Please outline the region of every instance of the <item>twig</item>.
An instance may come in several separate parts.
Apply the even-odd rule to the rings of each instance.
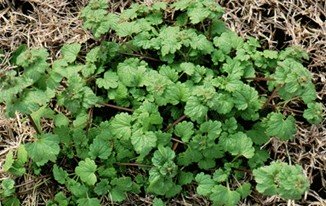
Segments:
[[[112,108],[119,110],[121,110],[129,112],[133,112],[134,110],[129,108],[118,106],[112,104],[106,103],[102,103],[99,105],[101,105]]]

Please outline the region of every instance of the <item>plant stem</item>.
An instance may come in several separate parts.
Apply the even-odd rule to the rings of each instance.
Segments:
[[[171,124],[163,131],[167,132],[168,131],[180,122],[186,118],[188,117],[185,115],[182,116],[176,120]]]
[[[178,143],[185,144],[184,142],[176,138],[171,138],[173,141]]]
[[[116,162],[118,163],[114,163],[120,166],[128,166],[143,167],[152,167],[150,165],[146,165],[137,163],[124,163]]]
[[[137,57],[144,59],[145,59],[157,62],[161,62],[161,60],[151,57],[146,56],[139,54],[131,53],[119,52],[120,54],[132,56]]]
[[[31,116],[32,115],[28,115],[28,119],[29,119],[32,126],[37,133],[37,134],[41,134],[43,132],[41,131],[40,131],[36,124],[34,120]]]
[[[273,78],[263,77],[248,77],[244,79],[247,80],[252,80],[257,82],[262,81],[273,81],[274,79]]]
[[[121,110],[129,112],[133,112],[135,110],[128,108],[119,106],[107,103],[102,103],[99,105],[101,105],[112,108],[119,110]]]
[[[282,86],[280,85],[278,86],[274,89],[272,93],[264,104],[263,107],[264,109],[270,102],[277,94],[278,89]]]

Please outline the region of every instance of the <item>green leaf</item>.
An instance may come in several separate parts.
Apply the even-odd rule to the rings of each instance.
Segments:
[[[247,136],[250,137],[253,142],[254,143],[258,145],[262,145],[266,143],[270,138],[265,132],[265,128],[263,127],[261,122],[255,124],[254,125],[251,129],[246,132]]]
[[[214,45],[220,49],[225,53],[228,54],[230,53],[232,49],[236,49],[240,48],[243,44],[243,39],[237,36],[238,35],[234,32],[228,31],[230,32],[226,32],[222,33],[222,35],[218,37],[215,37],[213,41],[214,41]]]
[[[113,188],[110,192],[109,197],[114,201],[120,202],[126,199],[126,192],[131,191],[132,189],[133,183],[130,177],[122,177],[120,178],[116,178],[111,181],[111,186],[112,184]]]
[[[208,107],[207,107],[204,105],[202,103],[197,97],[193,96],[191,96],[186,103],[185,110],[185,114],[191,118],[191,120],[195,121],[199,121],[206,115],[208,111]]]
[[[41,123],[41,119],[42,117],[49,118],[53,118],[54,116],[54,111],[51,109],[45,106],[42,107],[35,111],[30,114],[32,115],[30,115],[34,122],[35,122],[35,126],[37,127],[38,131],[42,131]],[[33,97],[36,98],[38,97]]]
[[[54,179],[61,184],[64,184],[67,177],[68,177],[68,173],[60,167],[59,167],[55,164],[53,167],[53,171],[52,169],[53,173]]]
[[[158,167],[162,166],[167,162],[172,161],[175,157],[175,153],[172,149],[168,147],[164,147],[160,145],[159,144],[157,152],[155,151],[152,159],[153,165]]]
[[[199,130],[202,134],[207,134],[207,137],[210,139],[214,139],[214,140],[219,136],[222,131],[221,126],[222,126],[221,122],[217,121],[214,121],[210,120],[201,124]]]
[[[181,185],[186,185],[191,183],[194,179],[194,174],[190,172],[185,172],[181,171],[179,175],[178,182]]]
[[[234,106],[233,100],[231,95],[230,95],[226,93],[222,93],[222,92],[215,95],[214,96],[212,100],[209,105],[211,109],[212,109],[216,111],[221,114],[226,114],[230,112]]]
[[[134,58],[131,58],[127,59],[123,62],[118,64],[117,69],[117,74],[119,78],[119,79],[124,85],[128,87],[132,87],[141,86],[143,82],[142,82],[145,75],[145,73],[147,69],[147,63],[138,59]]]
[[[242,86],[235,91],[232,95],[234,99],[234,101],[235,107],[239,109],[240,110],[244,110],[248,108],[253,107],[255,110],[256,112],[263,105],[259,104],[260,102],[259,98],[258,93],[255,89],[247,85],[243,84]]]
[[[180,28],[176,26],[172,27],[173,26],[169,26],[161,29],[157,39],[158,42],[160,43],[161,53],[163,57],[169,54],[174,54],[177,50],[181,49],[182,45],[182,44],[179,38],[180,32]]]
[[[69,200],[71,198],[67,198],[63,192],[58,192],[55,196],[54,200],[60,205],[58,206],[68,206]]]
[[[307,191],[309,187],[309,182],[307,178],[303,173],[302,167],[298,165],[289,165],[285,163],[281,162],[272,162],[271,165],[262,167],[254,170],[253,171],[254,178],[257,183],[256,187],[257,191],[265,195],[279,195],[285,199],[300,199],[303,193]]]
[[[165,203],[159,198],[154,198],[152,205],[155,206],[165,206]]]
[[[295,97],[301,97],[307,104],[316,98],[314,86],[311,81],[312,79],[312,75],[302,64],[291,58],[290,58],[283,61],[279,61],[275,71],[276,72],[269,76],[275,80],[268,82],[269,90],[280,87],[278,90],[279,96],[285,100],[290,100]]]
[[[182,122],[177,124],[175,127],[174,132],[176,136],[181,137],[181,138],[183,142],[189,142],[189,141],[194,133],[194,126],[192,122],[182,121]]]
[[[80,177],[82,181],[89,185],[93,185],[96,183],[97,179],[96,174],[95,176],[95,172],[97,168],[97,167],[94,161],[88,158],[86,158],[85,161],[80,161],[75,169],[75,173]]]
[[[274,112],[272,113],[271,113],[264,119],[262,123],[263,125],[266,129],[266,134],[270,136],[274,136],[284,141],[293,139],[294,136],[296,132],[296,127],[295,120],[293,116],[289,116],[286,118],[283,114]]]
[[[206,170],[214,168],[216,165],[216,163],[214,159],[204,158],[206,159],[201,159],[198,164],[198,165],[200,169],[204,169]]]
[[[69,124],[69,118],[64,115],[65,114],[60,113],[56,115],[55,114],[54,122],[55,126],[59,127],[62,126],[68,126]]]
[[[196,182],[198,183],[197,192],[200,195],[207,196],[211,194],[212,192],[212,190],[216,184],[214,180],[212,179],[210,175],[207,175],[202,172],[202,173],[197,174],[197,176],[195,178]]]
[[[138,108],[138,109],[134,111],[133,116],[133,120],[137,120],[137,123],[141,125],[142,125],[144,131],[148,130],[155,125],[161,126],[163,119],[158,109],[158,106],[153,103],[146,101]]]
[[[268,151],[264,150],[257,149],[255,152],[254,156],[250,159],[249,159],[248,163],[251,169],[254,169],[265,165],[265,163],[268,159],[270,156]]]
[[[118,76],[116,72],[110,71],[108,71],[104,73],[104,78],[98,78],[96,79],[96,83],[100,89],[101,88],[108,89],[113,88],[117,88],[118,86],[119,77]]]
[[[124,191],[119,190],[115,188],[111,190],[109,196],[112,200],[112,201],[121,202],[124,200],[125,200],[126,196]]]
[[[309,187],[309,181],[307,177],[303,174],[303,170],[301,166],[297,165],[288,165],[283,167],[282,168],[278,177],[280,183],[279,184],[279,194],[282,198],[287,199],[297,200],[301,199],[303,194],[308,191]]]
[[[305,110],[304,111],[303,116],[308,122],[312,124],[316,124],[320,123],[323,119],[323,113],[325,110],[325,109],[322,103],[308,103],[307,107],[309,107]]]
[[[240,194],[242,199],[243,199],[249,196],[252,191],[251,188],[251,184],[246,182],[236,189],[236,193],[237,192]]]
[[[129,139],[131,136],[131,126],[132,118],[129,114],[125,113],[120,113],[115,116],[110,123],[110,125],[109,127],[113,135],[120,139],[121,138],[125,139]]]
[[[7,198],[2,202],[4,206],[20,206],[21,204],[18,198],[16,197],[11,197]]]
[[[137,33],[141,32],[141,25],[136,22],[123,22],[118,24],[120,25],[117,27],[116,28],[117,35],[120,37],[125,37],[130,36]]]
[[[5,162],[2,167],[4,171],[8,171],[12,166],[14,162],[13,151],[11,150],[10,149],[6,156],[5,161]]]
[[[22,143],[21,146],[20,144],[17,150],[17,157],[16,161],[19,165],[23,165],[27,162],[28,158],[28,155],[25,147]]]
[[[74,44],[67,44],[62,47],[61,50],[62,55],[64,60],[65,60],[69,63],[71,63],[75,61],[79,52],[80,52],[81,46],[81,45],[77,43],[72,43]]]
[[[134,132],[131,137],[131,142],[134,147],[135,151],[139,154],[144,156],[147,155],[150,151],[152,149],[156,146],[157,138],[154,132],[145,132],[145,133],[140,130],[138,130]]]
[[[107,179],[101,179],[101,181],[97,183],[94,189],[94,192],[98,195],[103,195],[107,194],[110,188],[111,188],[110,183]]]
[[[214,172],[213,177],[214,181],[221,183],[219,182],[225,182],[227,181],[230,174],[230,171],[226,170],[224,170],[220,168],[221,169],[218,169]]]
[[[12,193],[13,195],[15,191],[14,184],[15,186],[15,181],[9,178],[5,178],[7,179],[2,180],[1,184],[2,192],[1,190],[1,195],[4,197],[8,197],[12,195]]]
[[[87,186],[78,182],[75,180],[68,178],[67,181],[66,185],[67,185],[68,190],[75,196],[81,198],[85,197],[87,195],[88,191],[89,190]]]
[[[39,166],[43,166],[45,164],[49,161],[55,162],[60,151],[59,142],[59,138],[57,135],[51,134],[47,133],[49,134],[44,134],[38,135],[36,140],[34,141],[36,142],[26,144],[26,149],[28,153],[28,157],[29,155],[33,161]]]
[[[173,2],[172,7],[176,10],[182,10],[182,11],[191,6],[193,6],[193,1],[189,0],[181,0]]]
[[[201,22],[207,18],[210,14],[210,12],[207,8],[197,5],[199,6],[193,7],[195,8],[188,9],[188,11],[187,13],[189,17],[192,24],[197,24]]]
[[[219,205],[232,206],[236,206],[240,200],[240,195],[238,192],[234,191],[232,191],[228,188],[224,186],[220,185],[216,185],[212,190],[212,194],[210,195],[210,199],[213,201],[214,205]]]
[[[93,141],[89,148],[89,155],[92,159],[96,159],[94,158],[98,157],[101,159],[109,159],[107,158],[111,155],[112,149],[112,145],[109,144],[108,138],[104,138],[100,136],[97,136]]]
[[[78,206],[99,206],[101,205],[99,200],[96,198],[81,198],[77,200],[77,202]]]
[[[181,102],[185,102],[188,100],[189,96],[189,87],[186,86],[186,85],[179,82],[178,82],[175,84],[167,85],[166,93],[165,94],[164,98],[166,98],[170,104],[171,103],[172,105],[176,105]]]
[[[252,147],[253,144],[250,138],[245,134],[241,132],[237,132],[239,133],[232,134],[228,136],[221,137],[220,139],[220,143],[223,147],[225,151],[229,152],[233,155],[235,156],[239,156],[241,155],[249,159],[250,158],[254,156],[254,152],[255,150],[253,146]]]

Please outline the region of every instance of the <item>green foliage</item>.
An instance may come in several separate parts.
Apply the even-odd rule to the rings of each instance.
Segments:
[[[322,103],[317,103],[313,102],[315,103],[308,103],[307,106],[308,107],[304,112],[303,116],[308,122],[312,124],[316,124],[320,123],[323,119],[323,113],[325,110],[325,109]]]
[[[254,176],[257,183],[256,189],[261,193],[267,195],[278,195],[285,199],[300,199],[302,195],[309,187],[309,183],[303,172],[302,168],[298,165],[292,166],[285,163],[279,162],[272,162],[271,165],[262,167],[254,170],[253,171]]]
[[[94,161],[89,159],[90,158],[86,158],[85,161],[80,161],[78,165],[75,169],[75,171],[76,175],[80,177],[82,181],[89,185],[93,185],[96,183],[97,179],[95,173],[97,167]]]
[[[241,193],[237,191],[230,190],[230,188],[222,185],[217,182],[216,180],[212,179],[210,175],[202,174],[204,173],[199,173],[196,177],[196,181],[198,182],[197,193],[200,195],[208,196],[213,203],[213,205],[223,205],[228,206],[237,205],[241,198],[241,194],[246,194],[251,193],[247,191],[242,191],[245,190],[249,190],[241,188]],[[244,199],[247,195],[242,195]],[[250,189],[250,184],[249,187]]]
[[[5,162],[2,167],[5,172],[9,172],[17,176],[21,176],[26,173],[25,164],[28,159],[28,155],[24,145],[20,145],[16,150],[11,150],[7,153],[5,160]],[[14,151],[15,151],[16,155],[14,155]]]
[[[221,18],[224,10],[213,0],[181,0],[170,3],[155,1],[150,5],[133,3],[119,14],[108,12],[109,3],[105,0],[91,0],[81,13],[85,28],[91,30],[99,44],[82,55],[80,51],[85,51],[84,46],[76,43],[64,45],[61,49],[61,57],[48,64],[48,52],[44,49],[29,49],[24,45],[13,53],[12,63],[18,67],[1,77],[0,102],[5,104],[7,116],[11,116],[20,111],[31,120],[38,134],[31,141],[9,151],[2,169],[13,176],[22,176],[28,171],[34,171],[35,175],[51,171],[52,179],[58,183],[58,192],[47,205],[101,205],[106,200],[122,204],[129,193],[140,194],[144,191],[155,196],[153,205],[164,205],[169,199],[187,191],[190,185],[197,185],[197,194],[207,197],[216,205],[234,205],[251,194],[252,186],[245,177],[253,170],[257,191],[266,195],[278,195],[285,199],[299,199],[309,185],[300,167],[278,162],[265,166],[269,158],[268,151],[260,149],[272,136],[284,141],[292,140],[296,133],[296,119],[302,115],[309,123],[319,124],[323,118],[324,107],[316,101],[316,93],[309,71],[301,65],[302,58],[307,59],[307,54],[294,47],[282,51],[262,50],[258,41],[252,37],[244,39],[227,29]],[[2,182],[0,197],[9,205],[20,205],[15,195],[14,178]],[[289,113],[285,106],[292,101],[307,107],[303,114]],[[53,122],[51,131],[43,129],[43,121]],[[117,41],[104,41],[109,36]]]
[[[295,120],[293,116],[286,117],[280,113],[271,113],[263,120],[263,124],[266,128],[266,134],[270,136],[275,136],[279,138],[284,141],[289,140],[293,138],[296,132],[296,129]]]
[[[35,142],[26,144],[26,149],[28,153],[28,154],[35,163],[39,166],[41,166],[45,164],[49,161],[55,162],[60,151],[59,143],[59,139],[57,135],[51,134],[47,133],[49,134],[45,134],[39,135]]]

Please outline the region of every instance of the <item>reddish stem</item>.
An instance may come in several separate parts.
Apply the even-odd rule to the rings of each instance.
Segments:
[[[147,165],[135,163],[124,163],[116,162],[118,163],[114,163],[120,166],[128,166],[143,167],[152,167],[149,165]]]
[[[129,112],[133,112],[134,110],[129,108],[118,106],[112,104],[106,103],[101,103],[101,105],[112,108],[119,110],[121,110]]]
[[[263,77],[249,77],[244,79],[248,80],[252,80],[257,82],[262,81],[273,81],[274,79],[273,78]]]
[[[163,131],[167,132],[168,131],[180,122],[186,118],[188,117],[185,115],[182,116],[176,120],[171,124]]]
[[[263,106],[263,108],[265,108],[277,94],[277,92],[280,87],[281,86],[279,86],[275,88],[272,93],[267,100]]]

